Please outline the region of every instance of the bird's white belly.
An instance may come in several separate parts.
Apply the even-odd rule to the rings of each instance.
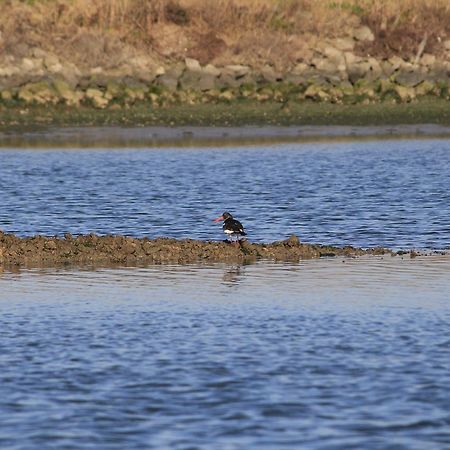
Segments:
[[[233,234],[235,233],[231,230],[225,229],[224,232],[226,234],[231,235],[229,234]]]

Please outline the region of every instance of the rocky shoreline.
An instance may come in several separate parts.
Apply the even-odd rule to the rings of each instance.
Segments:
[[[303,259],[310,259],[324,257],[344,256],[351,257],[367,255],[395,255],[396,253],[384,248],[362,249],[348,246],[343,248],[302,243],[294,234],[287,240],[264,244],[256,244],[241,240],[240,245],[233,245],[227,242],[221,242],[189,240],[180,240],[168,238],[151,239],[122,236],[100,236],[93,234],[74,237],[67,232],[63,238],[38,236],[22,238],[14,235],[0,232],[0,270],[24,267],[50,267],[98,265],[102,266],[152,264],[184,264],[202,262],[212,263],[216,262],[243,263],[264,260],[297,262]]]
[[[357,43],[374,41],[374,34],[366,25],[354,30],[351,36],[321,41],[304,52],[300,62],[282,71],[269,64],[258,67],[240,64],[232,64],[220,66],[209,63],[202,65],[197,59],[192,58],[157,66],[152,58],[144,55],[137,56],[116,67],[82,67],[55,54],[37,47],[31,48],[25,56],[4,55],[0,64],[0,108],[17,105],[52,105],[61,104],[76,108],[83,104],[99,109],[116,109],[127,108],[137,103],[146,103],[153,109],[173,104],[186,104],[225,103],[243,99],[261,102],[302,102],[306,100],[343,104],[367,104],[384,101],[396,103],[410,102],[422,97],[429,96],[450,99],[450,40],[442,41],[442,52],[437,56],[425,52],[419,48],[415,57],[407,59],[396,55],[383,59],[358,54],[355,50]]]

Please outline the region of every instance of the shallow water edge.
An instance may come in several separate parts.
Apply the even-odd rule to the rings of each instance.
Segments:
[[[401,124],[355,126],[357,125],[302,125],[279,126],[274,125],[220,126],[93,126],[14,126],[0,131],[0,149],[5,147],[30,148],[114,148],[132,147],[136,148],[163,147],[221,146],[250,145],[269,143],[290,143],[361,140],[410,139],[450,138],[450,126],[427,123],[409,125]]]

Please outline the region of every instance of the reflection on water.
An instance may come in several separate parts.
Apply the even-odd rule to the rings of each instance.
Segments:
[[[364,247],[383,246],[391,248],[423,248],[442,249],[450,246],[450,196],[447,177],[450,172],[450,140],[445,140],[386,141],[271,145],[231,147],[93,150],[0,150],[1,178],[0,229],[22,235],[79,233],[122,234],[134,236],[221,239],[221,228],[209,220],[225,210],[229,210],[244,223],[251,241],[262,242],[284,239],[294,232],[304,241],[338,245],[347,244]]]
[[[243,278],[244,273],[244,269],[242,265],[234,265],[236,266],[231,266],[225,269],[223,277],[223,282],[226,283],[232,284],[239,283]]]
[[[153,266],[133,269],[69,270],[36,270],[0,274],[0,447],[16,449],[68,448],[140,449],[144,448],[311,449],[445,448],[450,440],[450,354],[449,256],[408,259],[398,257],[307,261],[297,265],[262,263],[244,266]]]

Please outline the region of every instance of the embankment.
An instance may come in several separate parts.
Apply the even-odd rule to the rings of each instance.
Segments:
[[[450,96],[450,8],[445,0],[428,1],[325,2],[304,0],[297,2],[280,2],[269,0],[247,0],[224,2],[196,0],[144,2],[135,0],[108,2],[104,0],[89,2],[61,0],[57,2],[35,2],[1,1],[0,30],[0,126],[6,127],[20,123],[35,124],[61,124],[60,115],[65,114],[69,123],[135,124],[198,124],[203,105],[229,105],[238,110],[244,101],[260,105],[275,104],[275,108],[265,107],[262,115],[247,114],[244,124],[270,122],[279,115],[287,117],[286,122],[298,125],[315,121],[307,114],[311,104],[354,105],[410,105],[424,99],[448,103]],[[159,112],[174,105],[193,106],[180,120],[170,109],[167,114]],[[417,123],[419,119],[402,109],[396,123]],[[448,123],[450,118],[441,119],[440,110],[419,120],[436,123]],[[356,121],[360,114],[357,110],[352,116]],[[94,112],[90,118],[86,108]],[[226,117],[219,123],[227,125]],[[373,115],[383,117],[382,111]]]

